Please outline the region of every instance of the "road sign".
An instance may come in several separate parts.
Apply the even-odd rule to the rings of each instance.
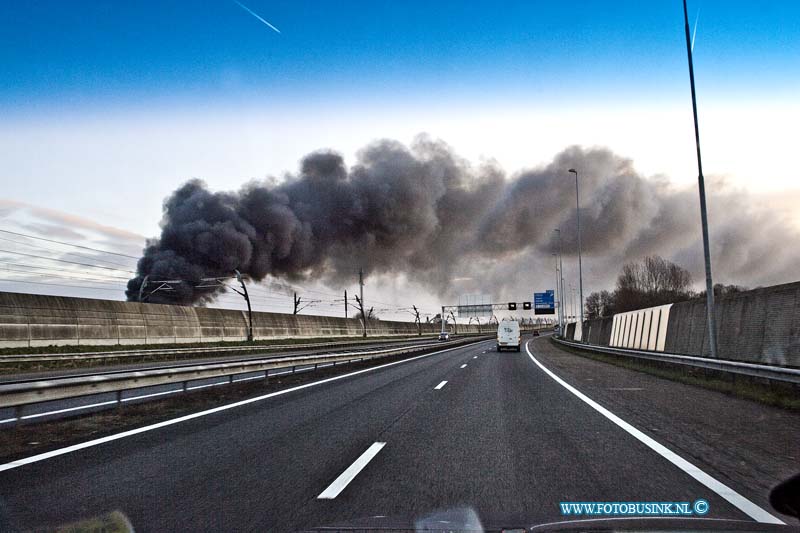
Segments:
[[[488,318],[493,315],[492,310],[491,296],[487,294],[465,294],[459,296],[459,303],[457,307],[457,316],[474,318],[479,317]]]
[[[542,293],[534,293],[534,314],[538,315],[541,314],[555,314],[555,298],[553,290],[548,290]]]

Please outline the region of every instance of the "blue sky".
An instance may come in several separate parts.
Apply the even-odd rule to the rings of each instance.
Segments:
[[[247,180],[282,176],[297,169],[298,161],[313,149],[336,149],[351,166],[364,146],[382,137],[409,143],[421,132],[444,141],[475,166],[492,160],[509,174],[548,163],[568,145],[603,146],[633,160],[641,175],[669,180],[675,187],[696,187],[697,172],[681,0],[505,2],[452,1],[242,1],[282,32],[277,34],[231,0],[27,1],[0,1],[0,198],[0,226],[69,240],[84,236],[84,244],[133,253],[158,232],[163,199],[189,178],[203,178],[213,190],[236,190]],[[723,186],[741,189],[800,227],[800,176],[793,163],[800,112],[800,1],[690,0],[690,23],[699,12],[695,60],[704,166],[710,193]],[[388,287],[384,301],[407,289]]]
[[[142,106],[208,103],[233,106],[245,102],[347,101],[399,97],[414,102],[460,99],[477,103],[492,98],[541,99],[546,101],[684,98],[686,85],[682,8],[679,1],[563,2],[308,2],[249,0],[245,4],[282,30],[275,33],[230,0],[187,2],[170,1],[78,2],[48,1],[4,2],[0,8],[0,60],[3,65],[0,106],[15,112],[107,106]],[[700,16],[696,54],[699,86],[720,97],[755,98],[768,94],[789,94],[800,87],[800,2],[698,1],[689,2],[691,24],[699,8]]]
[[[244,4],[282,30],[277,34],[231,0],[87,1],[0,2],[0,110],[6,119],[0,126],[1,173],[9,199],[60,209],[85,209],[105,223],[118,222],[128,230],[148,234],[156,231],[161,202],[145,205],[147,216],[127,212],[119,197],[135,193],[139,183],[163,197],[189,177],[203,177],[215,188],[235,188],[246,179],[293,171],[302,155],[319,148],[339,149],[352,164],[357,150],[378,137],[391,137],[407,142],[422,131],[445,140],[471,161],[495,159],[510,172],[543,163],[568,144],[603,145],[634,159],[645,174],[662,174],[687,183],[694,178],[690,104],[681,1],[677,0],[544,2],[382,1],[356,2],[247,0]],[[784,1],[691,0],[688,5],[692,25],[699,11],[695,58],[701,126],[710,172],[727,176],[748,188],[767,159],[778,170],[786,165],[771,153],[786,151],[792,123],[799,121],[800,1]],[[92,188],[104,207],[83,204],[81,188]],[[770,183],[773,190],[792,184],[792,175]],[[44,188],[54,193],[45,199],[38,193]]]

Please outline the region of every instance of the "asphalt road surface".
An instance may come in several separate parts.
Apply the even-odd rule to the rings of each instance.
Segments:
[[[484,524],[521,526],[563,519],[558,502],[708,501],[708,517],[749,520],[777,518],[797,524],[768,508],[766,491],[778,477],[792,475],[792,450],[783,448],[800,427],[797,415],[749,402],[744,416],[772,417],[784,424],[777,434],[741,442],[733,460],[726,453],[718,431],[695,412],[685,414],[681,401],[724,403],[729,397],[560,352],[543,337],[530,341],[530,351],[495,353],[493,341],[421,356],[254,401],[31,462],[0,466],[0,510],[7,526],[26,529],[56,525],[117,510],[125,514],[137,532],[173,530],[210,531],[289,531],[381,515],[414,519],[442,510],[459,509],[475,512]],[[753,430],[740,412],[730,414],[739,433]],[[750,463],[739,474],[736,462],[742,456]],[[630,423],[633,434],[607,415]],[[657,447],[677,453],[671,460]],[[583,395],[583,399],[569,389],[570,381]],[[681,460],[696,467],[691,476]],[[557,382],[538,362],[562,380]],[[650,388],[655,394],[635,395]]]

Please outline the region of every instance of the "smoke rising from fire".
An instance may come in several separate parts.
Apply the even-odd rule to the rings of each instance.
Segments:
[[[703,275],[697,195],[695,189],[679,189],[662,179],[647,179],[636,171],[631,161],[605,148],[570,147],[555,156],[550,164],[510,176],[493,163],[473,167],[444,143],[421,136],[410,147],[387,139],[366,146],[349,169],[340,154],[330,151],[313,152],[303,159],[298,172],[281,180],[250,181],[237,192],[211,192],[201,180],[189,180],[165,200],[161,236],[149,241],[127,290],[128,299],[136,300],[145,275],[151,280],[186,279],[172,291],[153,293],[147,301],[186,304],[212,301],[221,288],[195,287],[202,278],[231,276],[235,269],[257,281],[269,276],[293,281],[316,280],[333,287],[350,286],[360,266],[367,275],[401,275],[435,294],[446,295],[472,288],[452,285],[455,278],[474,279],[475,289],[495,294],[528,289],[534,281],[553,278],[551,253],[558,247],[553,229],[560,228],[565,259],[575,253],[576,228],[574,179],[565,169],[576,168],[580,174],[584,269],[590,284],[609,284],[624,262],[655,253],[684,265],[697,279]],[[751,284],[790,281],[799,254],[791,244],[798,234],[762,208],[753,207],[740,192],[710,188],[710,217],[715,275],[720,282]]]

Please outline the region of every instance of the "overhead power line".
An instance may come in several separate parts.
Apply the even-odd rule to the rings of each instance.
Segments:
[[[90,278],[70,276],[66,276],[62,274],[56,274],[33,272],[22,270],[6,268],[0,268],[0,272],[11,272],[23,274],[29,276],[43,277],[53,279],[60,279],[75,280],[97,282],[122,286],[126,286],[126,284],[114,280],[98,278]]]
[[[0,265],[5,265],[5,267],[1,267],[0,268],[11,267],[16,267],[30,269],[60,272],[71,274],[80,274],[84,273],[83,271],[64,268],[42,266],[18,263],[13,263],[2,261],[0,261]],[[108,280],[119,280],[127,282],[130,278],[130,276],[122,277],[104,273],[92,273],[92,275],[102,276]]]
[[[139,257],[129,255],[117,252],[113,252],[86,246],[49,239],[6,230],[0,229],[0,232],[24,237],[58,244],[83,249],[119,256],[138,260]]]
[[[54,283],[27,281],[12,279],[0,278],[0,282],[20,283],[29,284],[42,285],[64,287],[69,288],[73,288],[93,290],[103,290],[108,291],[121,292],[120,289],[116,288],[94,287],[74,285],[70,285]]]
[[[76,265],[109,270],[125,272],[135,274],[135,272],[131,270],[122,269],[84,263],[77,262],[37,255],[0,249],[0,253],[9,253],[17,255],[42,259]]]
[[[4,271],[20,275],[20,279],[4,279],[0,281],[54,286],[79,289],[83,288],[99,290],[98,288],[84,285],[73,285],[61,283],[50,283],[25,280],[24,276],[58,280],[75,281],[94,284],[117,285],[120,289],[101,288],[105,290],[124,291],[129,277],[113,276],[111,272],[135,274],[130,270],[108,267],[95,264],[67,260],[8,250],[0,250],[0,253],[6,253],[61,263],[110,271],[109,273],[77,271],[73,269],[16,263],[0,261],[0,273]],[[283,297],[276,296],[264,286],[262,294],[257,291],[249,296],[252,300],[268,308],[291,308],[289,302]],[[300,291],[335,296],[331,298],[319,298],[304,300],[305,305],[300,308],[317,307],[328,308],[340,306],[345,300],[336,294],[315,290],[307,290],[297,287]],[[204,278],[199,283],[217,282],[213,286],[223,290],[215,296],[215,299],[230,302],[230,298],[238,303],[238,298],[230,295],[229,291],[237,292],[225,283],[230,277],[224,276],[213,278]],[[411,308],[385,302],[377,302],[385,305],[372,311],[396,315],[413,314]],[[194,284],[198,282],[185,280],[177,280],[173,283],[188,282]],[[16,267],[26,269],[35,269],[34,271],[14,269],[8,267]],[[360,310],[359,306],[348,302],[349,306]],[[83,277],[87,275],[97,277]],[[295,287],[287,284],[283,286]],[[199,289],[205,285],[198,285]]]
[[[128,265],[117,262],[99,258],[97,256],[84,253],[63,251],[25,242],[21,242],[16,240],[0,237],[0,241],[3,241],[30,248],[37,251],[49,253],[59,254],[59,256],[71,256],[116,266],[124,267],[128,267]]]

